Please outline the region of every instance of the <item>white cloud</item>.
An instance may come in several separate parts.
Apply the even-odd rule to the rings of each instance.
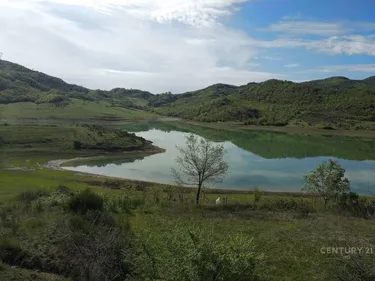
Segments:
[[[349,65],[334,65],[326,66],[316,69],[307,71],[310,72],[323,72],[327,73],[332,72],[343,72],[341,71],[350,72],[371,72],[375,73],[375,64],[353,64]]]
[[[99,1],[71,1],[71,5],[63,5],[55,2],[70,2],[68,1],[57,1],[41,2],[32,0],[20,6],[21,1],[12,2],[0,2],[0,48],[4,55],[4,59],[10,60],[64,79],[71,82],[94,88],[103,88],[107,89],[115,87],[138,88],[158,93],[166,91],[179,92],[197,89],[215,83],[243,84],[253,81],[261,81],[273,78],[282,78],[280,74],[252,70],[258,65],[252,62],[252,58],[258,54],[258,50],[253,44],[253,40],[243,33],[218,24],[203,27],[189,24],[174,23],[161,23],[147,12],[150,7],[146,7],[144,13],[149,15],[149,19],[144,19],[139,15],[134,13],[134,9],[141,10],[146,1],[139,1],[139,6],[129,8],[132,1],[108,1],[112,5],[118,4],[121,9],[111,9],[110,5],[95,5]],[[240,1],[217,1],[213,0],[199,1],[177,1],[172,3],[192,2],[213,9],[230,11],[229,3],[236,3]],[[160,1],[165,4],[165,10],[172,1]],[[158,1],[147,1],[157,6]]]
[[[346,36],[332,36],[325,39],[317,40],[310,40],[294,38],[279,38],[274,40],[266,41],[258,40],[254,40],[254,44],[264,48],[304,48],[317,51],[328,54],[336,55],[340,54],[353,55],[364,55],[375,56],[375,41],[373,36],[353,35]]]
[[[259,59],[272,60],[279,61],[277,60],[282,60],[282,58],[280,57],[264,56],[260,56],[258,57],[254,57],[254,59]]]
[[[330,54],[339,54],[356,55],[363,54],[368,55],[375,56],[375,41],[372,37],[368,36],[356,35],[351,35],[347,36],[340,36],[342,37],[335,36],[328,38],[324,40],[312,42],[306,45],[307,48],[312,49],[318,50],[318,51]]]
[[[288,64],[283,66],[287,68],[293,68],[298,67],[301,65],[297,63],[292,63],[294,64]]]
[[[195,26],[210,26],[216,23],[221,16],[230,15],[237,9],[236,4],[246,2],[249,0],[26,0],[3,0],[5,5],[18,6],[33,3],[52,3],[84,7],[105,13],[110,14],[120,10],[134,16],[142,19],[153,20],[160,22],[176,21]]]
[[[339,23],[319,22],[294,21],[293,21],[282,21],[275,24],[270,25],[266,30],[276,32],[296,34],[300,35],[301,34],[308,34],[325,36],[329,36],[342,34],[346,32],[345,28]]]
[[[347,34],[351,32],[366,32],[375,30],[375,22],[360,22],[342,21],[338,22],[320,21],[315,21],[293,20],[296,18],[288,17],[283,17],[284,20],[277,22],[279,23],[272,24],[266,28],[262,29],[263,30],[286,34],[295,35],[306,35],[329,36],[334,36],[343,35]]]

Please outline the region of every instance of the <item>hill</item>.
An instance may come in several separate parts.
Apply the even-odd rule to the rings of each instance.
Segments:
[[[130,89],[116,88],[110,91],[94,90],[88,89],[84,87],[67,83],[62,80],[28,68],[6,61],[0,61],[0,100],[1,118],[6,119],[14,118],[19,119],[25,118],[66,119],[95,119],[106,120],[141,119],[155,116],[154,114],[144,111],[148,98],[153,94],[143,91]]]
[[[353,80],[343,77],[331,77],[331,78],[300,83],[272,79],[261,83],[251,83],[238,87],[218,84],[189,94],[173,95],[158,95],[152,98],[151,105],[155,107],[155,112],[160,114],[207,122],[228,121],[235,121],[255,125],[270,125],[283,126],[287,125],[314,126],[329,128],[337,127],[342,128],[375,129],[375,89],[373,77],[363,80]]]
[[[0,108],[2,112],[2,118],[57,118],[115,120],[128,120],[152,118],[158,115],[171,116],[205,122],[238,122],[251,125],[294,126],[310,126],[324,128],[367,129],[375,129],[375,76],[360,80],[353,80],[341,76],[299,83],[272,79],[261,83],[251,83],[241,86],[236,86],[224,84],[216,84],[200,90],[178,94],[167,93],[155,95],[149,92],[133,89],[116,88],[109,91],[93,90],[80,86],[67,83],[60,79],[24,67],[7,61],[0,61]]]

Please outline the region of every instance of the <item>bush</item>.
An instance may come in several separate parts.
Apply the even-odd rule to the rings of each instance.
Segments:
[[[372,255],[352,255],[346,260],[342,260],[342,265],[338,269],[335,275],[338,281],[371,281],[375,280],[375,269],[374,271],[375,265],[374,260]]]
[[[29,203],[36,200],[40,198],[48,195],[48,193],[44,191],[40,190],[35,190],[37,191],[27,191],[22,193],[18,196],[18,200],[28,203]]]
[[[256,268],[263,259],[263,255],[255,253],[252,239],[247,238],[239,235],[222,240],[214,239],[213,233],[209,232],[191,232],[184,228],[176,228],[176,230],[170,233],[144,233],[145,236],[139,240],[140,247],[137,255],[132,257],[135,272],[130,280],[159,280],[172,281],[176,280],[187,281],[204,281],[208,280],[229,281],[257,281],[261,279],[256,272]]]
[[[58,185],[56,189],[56,193],[67,195],[72,195],[73,193],[69,188],[63,185]]]
[[[261,209],[265,209],[271,211],[295,211],[300,213],[304,215],[311,213],[315,211],[312,206],[308,205],[310,204],[304,200],[296,200],[292,198],[286,199],[283,198],[279,198],[274,200],[269,200],[264,203],[260,206]]]
[[[341,213],[345,213],[356,217],[367,218],[371,218],[375,216],[375,202],[373,201],[369,201],[368,199],[364,198],[360,198],[358,194],[354,192],[349,192],[351,193],[344,193],[340,195],[338,199],[337,210]]]
[[[254,204],[256,204],[260,201],[262,194],[261,190],[258,188],[254,188],[253,192],[254,194]]]
[[[88,210],[97,210],[102,211],[103,209],[103,198],[100,196],[94,193],[91,190],[87,189],[77,194],[71,198],[68,205],[70,210],[76,213],[86,214]]]
[[[80,141],[76,140],[73,142],[73,146],[75,150],[81,150],[83,146],[83,143]]]
[[[75,215],[69,218],[67,224],[62,223],[57,230],[59,238],[58,250],[60,263],[64,265],[63,272],[64,275],[70,277],[73,281],[77,280],[98,281],[106,280],[121,281],[125,280],[127,275],[131,273],[131,268],[124,261],[124,250],[131,248],[131,234],[128,228],[121,228],[116,224],[114,219],[107,214],[102,213],[98,211],[88,211],[86,215],[82,216]]]
[[[22,265],[24,259],[25,260],[27,256],[27,255],[19,246],[15,244],[4,238],[3,237],[0,241],[0,260],[5,263],[14,266],[18,266]]]

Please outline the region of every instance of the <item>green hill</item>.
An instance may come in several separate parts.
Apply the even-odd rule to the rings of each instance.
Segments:
[[[158,95],[152,98],[152,106],[156,107],[155,111],[160,114],[207,122],[226,121],[238,121],[246,124],[261,125],[274,125],[278,126],[293,125],[306,126],[310,125],[329,128],[333,127],[365,129],[375,129],[375,88],[372,84],[374,77],[363,80],[353,80],[343,77],[332,77],[326,79],[300,83],[272,79],[261,83],[251,83],[238,87],[218,84],[189,94],[173,95]]]
[[[251,83],[241,86],[237,86],[222,84],[216,84],[200,90],[179,94],[166,93],[155,95],[145,91],[132,89],[116,88],[109,91],[87,89],[81,86],[69,84],[60,79],[41,73],[7,61],[0,61],[0,108],[3,119],[12,118],[55,118],[117,120],[128,120],[152,118],[158,115],[172,116],[193,120],[207,122],[237,122],[254,125],[293,126],[310,126],[331,129],[335,128],[348,129],[375,129],[375,76],[362,80],[354,80],[344,77],[331,77],[326,79],[297,83],[272,79],[261,83]]]
[[[154,114],[144,111],[147,104],[147,100],[153,94],[143,91],[130,89],[116,88],[110,91],[94,90],[88,89],[77,85],[69,84],[58,78],[53,77],[40,72],[31,70],[20,65],[5,61],[0,61],[0,100],[1,118],[6,119],[40,118],[49,119],[92,119],[109,120],[130,119],[130,120],[154,117]]]

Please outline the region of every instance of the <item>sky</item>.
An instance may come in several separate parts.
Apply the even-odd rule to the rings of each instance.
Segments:
[[[63,79],[68,82],[95,89],[111,89],[117,87],[142,89],[155,93],[167,92],[178,93],[200,89],[216,83],[239,85],[271,79],[291,80],[297,82],[334,76],[344,76],[354,79],[361,79],[375,75],[375,0],[167,0],[0,0],[0,50],[2,58]]]

